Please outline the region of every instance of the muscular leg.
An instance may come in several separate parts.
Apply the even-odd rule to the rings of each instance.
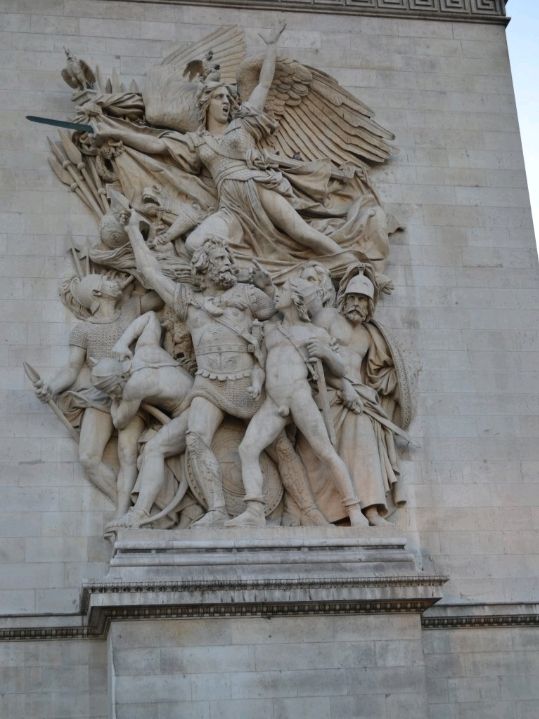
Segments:
[[[131,421],[124,429],[118,432],[118,454],[120,465],[117,481],[117,509],[115,518],[119,518],[123,514],[128,511],[130,504],[130,495],[137,477],[137,467],[138,441],[144,429],[144,422],[141,417],[137,415]]]
[[[263,207],[272,222],[282,231],[300,244],[313,250],[320,255],[330,255],[340,252],[343,263],[352,263],[357,262],[357,257],[351,253],[344,253],[341,247],[333,240],[310,226],[299,214],[284,197],[274,191],[259,186],[259,196]]]
[[[165,461],[167,457],[178,455],[184,452],[186,447],[186,435],[189,409],[181,414],[159,430],[150,440],[145,447],[142,457],[142,464],[140,472],[140,488],[138,498],[134,509],[148,515],[154,503],[165,482]]]
[[[88,407],[84,412],[81,427],[79,445],[79,459],[89,480],[101,491],[115,503],[116,499],[116,475],[112,468],[105,464],[102,460],[105,448],[113,433],[113,426],[110,414]]]
[[[191,402],[186,441],[190,460],[193,471],[204,494],[208,507],[208,513],[192,526],[201,527],[222,526],[228,515],[226,511],[220,466],[211,448],[211,443],[216,432],[223,420],[224,414],[220,409],[204,398],[198,396]]]
[[[243,439],[240,444],[238,449],[241,460],[242,474],[242,479],[246,494],[245,499],[263,501],[263,477],[259,461],[261,452],[277,438],[286,425],[287,419],[280,416],[274,402],[267,397],[262,405],[250,421]]]
[[[242,476],[245,492],[245,500],[248,508],[242,514],[226,523],[226,527],[247,526],[264,526],[265,520],[263,490],[263,476],[259,461],[261,452],[275,440],[286,426],[287,420],[279,415],[277,407],[271,399],[266,398],[259,410],[255,413],[248,426],[244,437],[240,444],[238,449],[241,460]]]
[[[109,523],[106,528],[106,534],[123,527],[138,527],[141,520],[147,518],[158,495],[165,482],[165,458],[185,452],[185,438],[187,427],[187,418],[189,409],[181,414],[159,430],[146,445],[142,457],[142,466],[140,472],[140,489],[138,498],[134,507],[118,518]],[[135,458],[135,480],[136,478],[136,456]]]
[[[334,477],[344,505],[347,509],[353,525],[368,525],[367,521],[361,513],[358,500],[348,471],[346,466],[331,444],[324,424],[317,406],[310,393],[310,388],[296,392],[291,402],[291,414],[296,425],[307,441],[318,458],[327,463],[331,470]]]

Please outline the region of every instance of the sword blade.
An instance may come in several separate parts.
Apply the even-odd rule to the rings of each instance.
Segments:
[[[68,121],[58,120],[36,116],[27,115],[25,118],[33,122],[74,130],[79,132],[94,133],[94,130],[92,126],[88,124],[68,122]]]
[[[319,401],[320,401],[323,419],[326,427],[331,444],[335,447],[336,445],[336,438],[331,409],[327,390],[327,386],[322,362],[318,357],[314,361],[314,365],[316,369]]]

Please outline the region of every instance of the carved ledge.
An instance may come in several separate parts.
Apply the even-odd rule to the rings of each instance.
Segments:
[[[43,641],[73,639],[99,638],[90,635],[87,627],[81,625],[76,627],[67,626],[17,627],[6,629],[0,629],[0,641]]]
[[[535,603],[526,603],[524,604],[460,605],[442,605],[428,610],[421,618],[423,629],[452,629],[475,628],[512,627],[539,627],[539,605]]]
[[[92,636],[105,636],[111,621],[116,619],[242,616],[266,616],[312,614],[342,614],[402,612],[421,613],[441,598],[441,588],[447,578],[440,576],[423,576],[418,573],[414,558],[406,549],[406,540],[384,530],[360,530],[353,528],[284,528],[240,530],[206,530],[201,537],[197,532],[182,530],[130,530],[121,532],[115,543],[109,572],[104,581],[85,584],[82,589],[81,608]]]
[[[510,19],[506,16],[505,7],[507,0],[197,0],[164,0],[169,4],[256,9],[309,12],[355,15],[382,16],[395,18],[406,17],[406,18],[507,24]],[[141,3],[145,2],[152,3],[156,0],[135,0]]]

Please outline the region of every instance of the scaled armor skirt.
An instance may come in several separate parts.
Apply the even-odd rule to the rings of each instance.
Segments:
[[[211,379],[200,374],[195,377],[195,381],[190,394],[186,401],[186,406],[190,406],[193,399],[199,397],[206,399],[225,413],[240,419],[250,419],[262,404],[263,397],[254,399],[248,394],[248,389],[251,384],[251,379],[250,375],[234,379]]]

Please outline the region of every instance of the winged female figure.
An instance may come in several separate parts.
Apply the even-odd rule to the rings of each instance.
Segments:
[[[388,157],[390,134],[374,122],[368,110],[355,101],[355,110],[342,101],[348,96],[337,83],[322,73],[313,78],[310,70],[300,64],[277,60],[277,42],[284,29],[283,23],[265,39],[266,51],[262,62],[243,63],[238,70],[238,88],[249,89],[247,100],[239,103],[230,86],[215,78],[217,72],[201,73],[191,100],[196,103],[200,125],[195,131],[180,132],[176,129],[154,133],[126,127],[99,127],[96,133],[96,142],[122,141],[125,146],[142,154],[160,157],[184,173],[191,173],[207,179],[216,189],[217,207],[185,237],[185,247],[190,255],[209,235],[224,238],[240,262],[257,257],[273,275],[286,274],[299,263],[315,255],[337,276],[358,259],[367,259],[382,266],[387,255],[388,221],[368,181],[362,157],[378,163]],[[320,119],[309,127],[302,127],[302,95],[331,100],[336,87],[340,90],[337,100],[342,106],[335,116],[333,135],[340,135],[340,139],[324,139],[331,127],[320,130]],[[353,127],[359,107],[364,121],[355,124],[355,138],[347,138],[343,126]],[[340,168],[323,154],[324,150],[342,163]],[[313,141],[304,140],[311,133]],[[156,241],[171,239],[166,235]]]

